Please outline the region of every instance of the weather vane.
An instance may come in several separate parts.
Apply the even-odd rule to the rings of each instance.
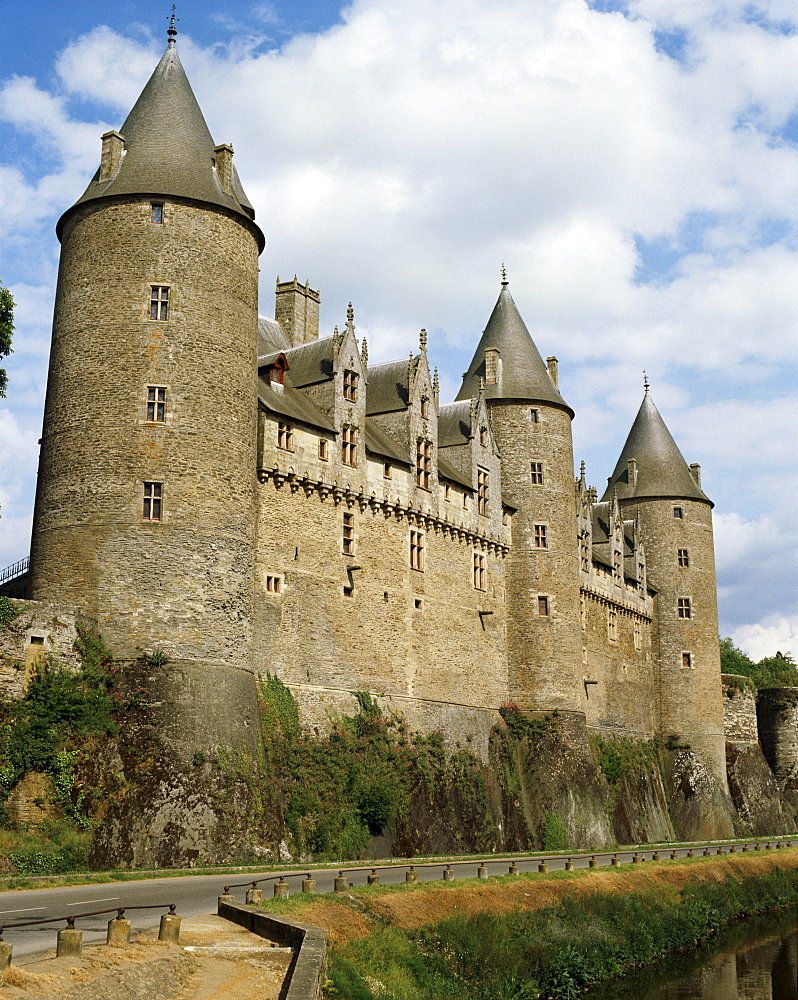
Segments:
[[[643,370],[643,375],[644,389],[646,393],[649,391],[649,381],[647,375],[646,370]]]
[[[502,285],[508,285],[507,275],[507,271],[503,262],[502,262],[500,271],[502,279]]]
[[[177,34],[176,23],[177,19],[175,13],[176,9],[176,5],[173,4],[171,10],[170,23],[167,32],[169,39],[169,45],[173,46]]]

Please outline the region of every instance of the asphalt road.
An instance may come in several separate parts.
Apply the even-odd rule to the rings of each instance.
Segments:
[[[216,913],[217,899],[226,884],[247,882],[244,886],[230,889],[238,902],[244,902],[247,886],[256,879],[269,878],[260,885],[264,900],[272,896],[274,883],[281,875],[265,872],[211,877],[206,875],[5,892],[0,893],[0,923],[4,924],[3,939],[13,945],[14,955],[18,957],[40,953],[55,947],[57,931],[66,926],[66,917],[91,911],[124,908],[135,932],[157,928],[161,914],[167,911],[169,904],[175,904],[177,913],[184,917]],[[380,885],[404,882],[408,871],[415,872],[418,882],[442,879],[446,863],[407,862],[378,868]],[[497,860],[450,862],[453,878],[477,878],[482,864],[490,876],[508,874],[511,858]],[[111,913],[77,919],[75,926],[82,931],[85,944],[104,942],[108,920],[117,914]],[[335,877],[341,877],[339,867],[313,871],[317,892],[333,892]],[[346,884],[365,884],[373,868],[365,866],[342,870]],[[307,868],[282,873],[291,894],[300,891]],[[544,855],[530,855],[514,860],[520,872],[537,872]],[[644,860],[651,860],[654,849],[618,851],[616,857],[619,864],[632,863],[635,854]],[[564,870],[568,858],[560,856],[546,858],[549,871]],[[588,868],[591,854],[573,854],[573,868]],[[56,923],[14,928],[14,923],[60,917]],[[611,864],[612,853],[595,854],[596,863],[602,867]],[[659,848],[659,859],[670,859],[671,848]],[[677,856],[684,857],[689,849],[682,847],[676,849]],[[730,842],[721,844],[722,853],[729,852]],[[155,909],[135,910],[135,906],[157,906]],[[703,845],[694,849],[697,856],[703,852]],[[718,854],[718,845],[712,845],[711,854]],[[742,849],[743,841],[734,844],[737,851]]]

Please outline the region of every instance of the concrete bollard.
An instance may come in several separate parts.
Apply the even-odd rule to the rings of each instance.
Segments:
[[[311,877],[309,873],[301,883],[302,892],[307,893],[315,893],[316,889],[316,880]]]
[[[81,956],[82,952],[82,932],[74,928],[74,921],[71,921],[69,926],[65,929],[59,931],[57,937],[57,944],[56,957],[72,956],[77,957]]]
[[[518,865],[514,862],[512,862],[509,867],[509,875],[519,875],[519,870]]]
[[[770,850],[772,846],[770,842],[767,842],[765,845],[764,849],[766,850]]]
[[[748,844],[744,844],[742,850],[743,853],[748,853],[750,849]]]
[[[640,861],[642,860],[640,856],[639,856],[637,852],[635,852],[632,859],[632,862],[636,864],[641,862]]]
[[[574,869],[574,864],[571,858],[568,858],[565,864],[565,870],[568,871],[573,871]]]
[[[106,944],[112,946],[124,946],[130,944],[131,922],[121,916],[118,916],[108,921]]]
[[[253,886],[252,888],[248,889],[246,894],[245,901],[246,905],[259,905],[262,901],[262,890]]]
[[[672,850],[670,856],[671,859],[674,860],[678,858],[678,854],[676,850]]]
[[[482,863],[477,870],[477,877],[480,879],[488,879],[488,871],[487,867]]]
[[[718,846],[716,852],[717,855],[723,855],[724,853],[722,846]]]
[[[284,899],[289,897],[289,885],[282,876],[278,882],[274,883],[273,892],[274,898],[279,898]]]
[[[781,849],[782,845],[781,842],[777,842],[775,846],[776,849]]]
[[[729,853],[736,853],[737,849],[735,845],[731,845],[730,850],[729,848]]]
[[[12,944],[6,942],[0,939],[0,970],[7,968],[11,964],[12,952]]]
[[[611,866],[617,867],[620,866],[620,859],[619,859],[617,854],[614,854],[611,860]]]
[[[158,940],[164,942],[172,944],[178,944],[181,923],[181,919],[174,911],[174,907],[170,905],[170,912],[161,916],[160,923]]]
[[[370,885],[375,885],[379,884],[379,875],[376,869],[372,869],[372,870],[367,876],[367,883]]]
[[[549,869],[547,862],[542,859],[538,866],[538,872],[543,873],[548,873]]]
[[[417,882],[417,873],[412,865],[406,873],[405,878],[405,883],[413,883]]]
[[[655,851],[652,856],[652,861],[659,861],[660,859],[660,855],[658,851]]]
[[[591,856],[588,867],[591,868],[596,868],[599,866],[597,860],[595,856]]]
[[[345,892],[349,889],[348,879],[341,870],[338,875],[334,880],[334,892]]]
[[[686,857],[691,858],[695,856],[694,852],[692,848],[688,849]]]
[[[232,894],[228,893],[224,893],[217,897],[217,912],[221,907],[223,903],[231,904],[235,903],[235,898]]]
[[[449,881],[454,880],[455,876],[454,872],[451,865],[447,865],[443,872],[443,880]]]
[[[754,846],[754,851],[758,851],[761,849],[761,845],[757,842]]]
[[[704,851],[703,852],[703,856],[710,856],[711,852],[709,847],[705,847]]]

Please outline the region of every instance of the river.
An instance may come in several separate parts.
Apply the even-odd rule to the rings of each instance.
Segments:
[[[673,956],[643,971],[613,981],[581,995],[586,1000],[798,1000],[798,908],[777,914],[753,918],[735,925],[714,938],[709,946],[681,955]]]

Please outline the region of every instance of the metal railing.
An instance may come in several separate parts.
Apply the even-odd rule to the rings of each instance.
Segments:
[[[25,574],[29,570],[30,560],[29,556],[1,570],[0,571],[0,585],[15,579]]]
[[[519,865],[537,865],[538,872],[543,873],[549,871],[549,862],[565,861],[565,871],[574,870],[574,861],[586,861],[589,869],[605,866],[617,867],[624,863],[635,864],[651,860],[655,861],[750,852],[792,847],[792,840],[759,842],[742,840],[700,844],[693,846],[670,847],[666,846],[602,852],[547,855],[539,853],[521,856],[509,856],[503,859],[477,858],[462,860],[421,862],[410,864],[396,863],[340,868],[334,882],[334,892],[346,891],[349,886],[347,875],[368,872],[367,883],[379,884],[379,873],[405,869],[405,882],[417,882],[419,869],[442,869],[441,878],[448,881],[455,878],[454,869],[465,866],[477,866],[477,878],[489,878],[489,867],[494,875],[507,874],[516,875],[521,873]],[[303,878],[302,892],[316,892],[314,874],[329,874],[330,869],[311,871],[301,869],[277,873],[240,883],[224,885],[224,895],[228,897],[232,889],[247,888],[248,903],[252,895],[259,895],[258,884],[274,882],[274,895],[287,896],[289,891],[288,879]],[[509,861],[508,873],[496,872],[498,866],[507,866]],[[628,856],[625,862],[619,855]]]

